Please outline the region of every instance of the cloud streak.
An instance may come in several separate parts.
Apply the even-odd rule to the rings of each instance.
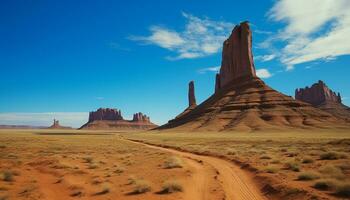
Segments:
[[[214,67],[209,67],[198,70],[198,73],[203,74],[209,72],[218,72],[220,70],[220,66],[212,66]]]
[[[258,77],[266,79],[271,77],[273,74],[272,74],[267,70],[269,69],[257,69],[256,72],[256,74]]]
[[[166,57],[170,60],[185,59],[189,59],[203,57],[211,55],[216,53],[220,51],[223,42],[227,37],[234,25],[233,23],[222,21],[215,21],[208,18],[200,18],[187,13],[181,13],[186,20],[186,24],[183,31],[178,31],[172,30],[168,28],[154,25],[150,27],[150,36],[133,36],[129,37],[129,39],[140,42],[147,45],[155,45],[168,50],[175,53],[175,55]]]
[[[350,2],[347,0],[310,0],[306,1],[302,0],[281,0],[276,2],[268,13],[268,18],[274,21],[285,23],[286,25],[277,35],[270,38],[265,42],[267,45],[277,41],[285,44],[281,51],[280,58],[281,62],[287,66],[286,69],[289,70],[293,69],[294,65],[319,60],[330,60],[342,55],[350,55],[350,40],[348,36],[350,35]]]

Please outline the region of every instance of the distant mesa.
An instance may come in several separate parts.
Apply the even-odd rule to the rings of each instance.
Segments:
[[[54,118],[53,123],[50,127],[47,128],[52,129],[73,129],[71,127],[61,126],[59,122],[60,121],[55,119]]]
[[[149,117],[145,115],[140,112],[133,115],[133,119],[131,120],[125,120],[122,116],[121,110],[108,108],[100,108],[97,110],[89,113],[89,119],[87,123],[83,125],[80,129],[89,129],[100,130],[104,129],[127,130],[145,130],[152,129],[157,127],[157,125],[156,125],[150,121],[150,117]]]
[[[319,109],[315,108],[309,104],[301,101],[295,100],[291,97],[283,94],[267,86],[256,74],[252,52],[252,34],[248,22],[243,22],[234,28],[231,35],[223,44],[222,61],[220,71],[215,78],[215,93],[202,103],[197,106],[193,103],[194,97],[194,84],[192,81],[189,86],[189,107],[182,113],[168,123],[157,128],[162,131],[166,129],[180,131],[223,131],[238,130],[245,131],[274,129],[303,128],[312,128],[345,127],[350,126],[347,122]]]
[[[323,81],[319,80],[318,83],[313,84],[311,87],[300,88],[295,90],[295,98],[298,100],[303,101],[309,103],[315,107],[330,113],[337,117],[342,118],[348,121],[350,121],[350,108],[341,103],[343,102],[342,101],[340,93],[337,93],[331,90]]]

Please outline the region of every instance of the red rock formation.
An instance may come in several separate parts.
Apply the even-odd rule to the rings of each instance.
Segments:
[[[100,108],[96,111],[90,112],[89,115],[89,122],[91,122],[97,120],[122,120],[123,118],[121,114],[121,111],[117,109],[104,108]]]
[[[348,127],[349,125],[345,121],[334,116],[328,113],[313,107],[306,103],[294,99],[286,95],[282,94],[266,85],[261,79],[256,76],[251,48],[252,34],[247,21],[235,27],[229,39],[224,42],[222,57],[222,65],[220,70],[220,74],[216,76],[216,90],[214,94],[202,103],[192,109],[187,109],[175,118],[157,129],[174,129],[178,131],[219,131],[242,130],[246,131],[257,130],[299,128],[311,128]]]
[[[188,97],[189,103],[189,107],[192,107],[197,105],[196,103],[195,92],[194,85],[194,81],[191,81],[189,84]]]
[[[338,95],[330,89],[328,87],[323,81],[319,80],[318,83],[313,84],[310,88],[308,87],[304,88],[296,89],[295,94],[295,99],[303,101],[309,103],[315,106],[317,106],[325,102],[332,102],[341,103],[341,97],[339,92]]]
[[[144,122],[150,122],[150,118],[146,115],[145,115],[140,112],[139,113],[135,113],[133,116],[133,120],[131,121]]]
[[[218,73],[216,74],[215,85],[215,94],[218,90],[219,92],[220,86],[220,74]]]
[[[222,56],[222,62],[220,72],[220,88],[224,87],[230,82],[234,80],[242,77],[251,78],[256,77],[256,74],[253,60],[252,49],[251,51],[252,45],[252,33],[249,26],[248,22],[244,22],[239,25],[235,26],[230,37],[224,42]]]
[[[71,129],[71,127],[67,127],[63,126],[60,125],[58,120],[54,119],[53,122],[53,124],[49,127],[47,128],[52,129]]]
[[[92,112],[90,112],[89,117],[89,121],[80,128],[81,129],[92,129],[97,130],[106,129],[129,130],[145,130],[152,129],[157,127],[158,126],[151,122],[149,117],[145,115],[140,112],[133,115],[133,119],[131,120],[124,120],[121,114],[121,111],[116,109],[105,108],[101,108],[96,111]]]
[[[330,113],[337,117],[342,118],[348,121],[350,121],[350,108],[342,104],[341,96],[340,93],[337,94],[328,87],[324,82],[320,80],[319,82],[314,84],[310,87],[296,89],[295,94],[295,98],[298,100],[306,102],[312,104],[313,106]]]

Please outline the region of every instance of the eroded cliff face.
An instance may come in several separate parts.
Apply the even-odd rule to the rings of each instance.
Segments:
[[[135,113],[133,116],[133,120],[131,121],[142,122],[150,122],[150,118],[146,115],[142,114],[144,113],[138,112],[140,113]]]
[[[96,111],[93,111],[89,113],[89,122],[91,122],[97,120],[123,120],[123,118],[120,110],[116,109],[106,108],[100,108]]]
[[[189,84],[188,97],[189,103],[189,107],[193,107],[197,105],[196,103],[195,92],[194,81],[191,81]]]
[[[146,130],[158,127],[157,126],[157,125],[151,122],[150,117],[140,112],[134,114],[132,120],[125,120],[121,114],[121,110],[109,108],[99,108],[98,110],[90,112],[89,117],[89,121],[80,128],[81,129],[90,129],[99,130],[104,129],[127,130],[141,130],[139,129]]]
[[[322,103],[329,102],[341,103],[341,98],[340,93],[336,94],[336,92],[332,91],[323,81],[319,80],[318,83],[313,84],[311,87],[308,87],[296,89],[295,94],[295,98],[298,100],[306,102],[311,104],[315,106],[318,106],[322,104]]]
[[[194,107],[190,107],[193,105],[191,87],[191,82],[189,89],[189,107],[175,118],[157,129],[175,129],[181,131],[221,131],[240,130],[244,131],[276,129],[315,128],[343,127],[350,126],[344,120],[336,117],[329,113],[313,107],[307,103],[298,101],[271,88],[260,79],[256,75],[252,52],[252,32],[247,22],[244,22],[234,28],[231,35],[223,44],[222,63],[220,71],[215,78],[215,93],[202,103]],[[329,91],[329,95],[333,97]]]
[[[342,102],[340,93],[337,93],[331,90],[324,82],[320,80],[319,82],[314,84],[310,87],[308,87],[296,89],[295,94],[295,98],[298,100],[306,102],[311,104],[315,107],[332,114],[333,115],[339,118],[341,118],[347,121],[350,121],[350,108],[341,103]]]
[[[253,59],[252,50],[252,33],[249,26],[248,22],[243,22],[239,25],[235,26],[229,38],[223,43],[222,62],[219,77],[219,83],[218,88],[223,88],[228,84],[235,79],[242,78],[242,77],[251,78],[256,77],[256,73]]]

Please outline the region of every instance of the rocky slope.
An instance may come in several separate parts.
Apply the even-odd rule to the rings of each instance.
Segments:
[[[241,130],[247,131],[256,130],[298,128],[316,128],[345,127],[348,125],[344,121],[328,113],[313,107],[310,104],[295,100],[269,87],[260,79],[256,75],[252,52],[252,34],[248,22],[244,22],[235,27],[231,35],[223,44],[222,62],[221,66],[220,73],[216,75],[215,93],[205,101],[199,105],[190,109],[186,109],[182,114],[157,129],[167,129],[189,131],[218,131]]]
[[[308,87],[296,89],[295,94],[295,98],[298,100],[303,101],[309,103],[315,107],[330,113],[337,117],[342,118],[348,121],[350,121],[350,108],[341,103],[343,102],[342,101],[340,93],[337,93],[331,90],[324,82],[320,80],[319,82],[314,84],[310,87]]]

